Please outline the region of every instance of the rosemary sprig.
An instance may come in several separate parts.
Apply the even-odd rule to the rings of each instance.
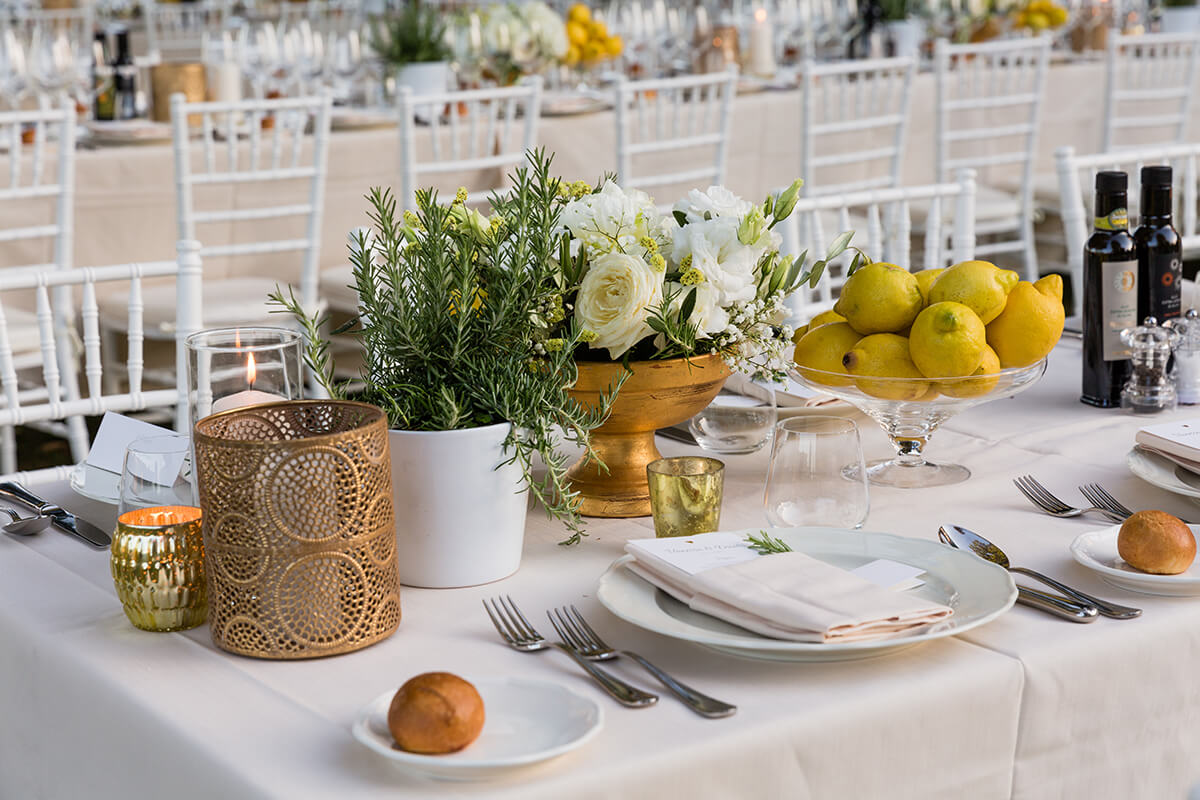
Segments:
[[[753,534],[748,534],[745,539],[746,543],[748,547],[761,555],[765,555],[782,553],[793,552],[792,548],[780,539],[775,537],[772,537],[761,529],[757,537]]]

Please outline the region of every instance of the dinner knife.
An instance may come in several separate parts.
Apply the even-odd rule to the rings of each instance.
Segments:
[[[1051,593],[1044,592],[1017,585],[1018,594],[1017,602],[1046,612],[1077,623],[1089,623],[1095,621],[1099,616],[1098,609],[1094,606],[1074,602],[1066,598],[1055,595]]]
[[[2,482],[0,486],[0,497],[20,503],[52,518],[52,525],[83,540],[94,547],[105,548],[111,546],[111,538],[108,533],[93,524],[74,515],[58,506],[52,504],[34,494],[24,487],[14,482]]]

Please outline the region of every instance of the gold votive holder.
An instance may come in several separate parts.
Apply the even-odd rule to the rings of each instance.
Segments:
[[[241,407],[199,419],[193,434],[211,610],[210,627],[214,643],[226,651],[259,658],[302,659],[350,652],[382,640],[395,631],[400,621],[399,585],[386,416],[378,407],[362,403],[311,399]]]
[[[184,94],[188,102],[204,102],[207,97],[207,84],[206,69],[204,63],[180,62],[169,62],[153,65],[150,69],[152,92],[152,119],[161,122],[169,122],[171,117],[170,106],[171,94],[180,93]],[[203,124],[201,115],[193,114],[188,117],[188,126],[197,127]]]
[[[720,460],[704,457],[676,457],[659,459],[648,464],[646,468],[652,513],[657,537],[689,536],[718,530],[723,494],[723,481],[724,465]]]
[[[119,517],[111,544],[110,565],[117,593],[127,616],[134,626],[145,631],[166,632],[184,630],[199,626],[206,621],[208,611],[202,535],[202,510],[191,506],[159,506],[128,511]]]

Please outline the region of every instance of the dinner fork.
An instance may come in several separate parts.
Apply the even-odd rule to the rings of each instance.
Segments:
[[[1131,516],[1134,512],[1122,504],[1098,484],[1092,483],[1077,488],[1085,497],[1089,501],[1100,507],[1108,509],[1119,514],[1124,518]]]
[[[1097,506],[1086,508],[1078,508],[1070,506],[1051,493],[1043,485],[1030,475],[1017,477],[1013,482],[1020,492],[1035,505],[1050,515],[1062,518],[1072,518],[1088,513],[1099,513],[1116,522],[1121,522],[1125,518],[1112,509]]]
[[[554,647],[566,653],[614,698],[623,705],[637,708],[651,706],[658,701],[657,695],[644,692],[618,679],[584,658],[571,647],[562,642],[549,642],[536,631],[520,611],[510,596],[492,598],[490,606],[487,600],[483,601],[484,608],[501,638],[513,649],[524,652],[540,651]]]
[[[575,606],[571,605],[569,609],[565,607],[555,610],[553,615],[547,610],[547,614],[558,635],[586,659],[599,661],[614,659],[622,654],[636,662],[649,672],[686,705],[700,715],[711,718],[726,717],[736,713],[737,707],[703,694],[675,679],[641,656],[628,650],[617,650],[607,645],[585,620]]]

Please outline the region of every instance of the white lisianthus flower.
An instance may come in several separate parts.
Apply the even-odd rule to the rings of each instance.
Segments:
[[[482,31],[483,44],[489,53],[502,55],[510,53],[513,48],[513,42],[519,22],[508,6],[504,5],[498,5],[490,8],[487,12]]]
[[[687,223],[701,222],[705,220],[706,214],[712,219],[726,217],[741,218],[753,208],[753,204],[742,199],[722,186],[710,186],[706,191],[692,190],[687,196],[675,204],[674,210],[685,214]]]
[[[533,36],[540,55],[556,58],[561,58],[565,56],[569,47],[564,19],[543,2],[531,2],[522,7],[522,13]]]
[[[741,245],[737,235],[740,221],[735,217],[717,217],[708,221],[696,222],[675,230],[671,256],[680,264],[690,257],[690,266],[702,272],[706,283],[718,292],[714,302],[726,309],[736,303],[749,301],[755,297],[757,290],[756,269],[766,247]]]
[[[651,311],[661,303],[663,295],[663,283],[661,274],[656,272],[642,259],[617,252],[604,253],[592,260],[580,286],[575,305],[575,314],[581,327],[595,334],[595,338],[589,342],[589,347],[596,349],[605,348],[613,360],[620,358],[624,353],[653,332],[646,322]]]
[[[718,303],[719,293],[710,283],[702,283],[692,287],[676,283],[670,283],[667,288],[678,292],[672,307],[677,310],[693,287],[696,291],[696,298],[694,307],[688,321],[697,327],[697,338],[706,339],[725,330],[730,322],[729,313]]]
[[[582,242],[590,259],[605,253],[617,251],[629,254],[645,255],[645,250],[638,242],[647,235],[663,235],[664,222],[656,210],[652,197],[637,189],[623,190],[614,182],[608,180],[598,193],[585,195],[566,204],[562,212],[561,221],[574,238]]]

